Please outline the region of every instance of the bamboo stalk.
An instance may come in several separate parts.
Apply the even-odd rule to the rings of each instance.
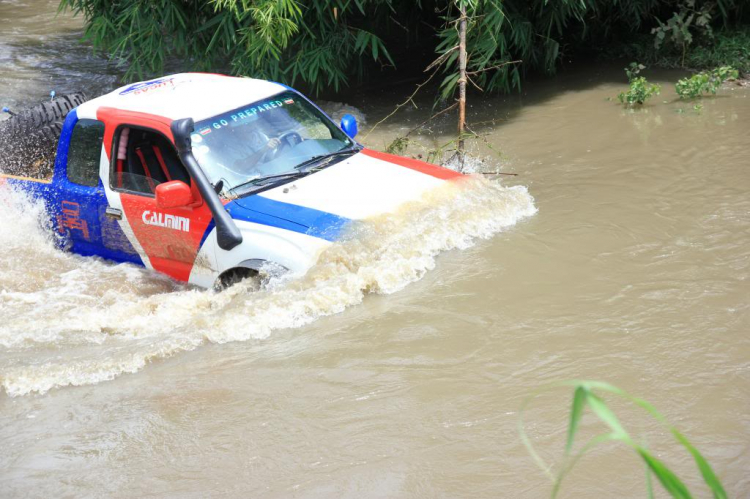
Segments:
[[[458,152],[460,164],[460,169],[463,170],[465,158],[465,148],[464,137],[466,117],[465,118],[466,95],[466,84],[467,80],[466,67],[467,63],[466,42],[466,30],[467,20],[465,7],[460,0],[457,2],[460,13],[459,24],[459,77],[458,81],[459,93],[459,109],[458,132]]]

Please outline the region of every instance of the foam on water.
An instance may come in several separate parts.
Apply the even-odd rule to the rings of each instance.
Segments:
[[[52,233],[45,228],[43,207],[20,194],[0,189],[0,312],[0,383],[10,396],[46,391],[59,386],[93,384],[142,369],[150,361],[195,348],[207,341],[218,343],[267,338],[274,330],[298,327],[361,302],[367,293],[393,293],[414,282],[435,266],[435,257],[440,251],[468,248],[476,238],[488,238],[536,211],[532,198],[525,187],[506,187],[476,177],[435,190],[419,201],[402,207],[398,212],[357,224],[342,242],[332,245],[304,277],[293,280],[276,277],[261,291],[252,292],[243,282],[221,293],[190,288],[142,268],[69,254],[56,249]]]

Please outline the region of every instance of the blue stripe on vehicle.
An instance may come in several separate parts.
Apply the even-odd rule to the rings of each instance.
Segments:
[[[258,195],[252,195],[229,203],[226,207],[232,217],[236,219],[284,229],[331,241],[339,239],[343,229],[351,220],[337,215],[297,205],[277,201]]]
[[[203,245],[213,229],[215,228],[215,223],[213,219],[213,217],[210,222],[206,228],[203,234],[198,247],[198,252],[203,246]]]

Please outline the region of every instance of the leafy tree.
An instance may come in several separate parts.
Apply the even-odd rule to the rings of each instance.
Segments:
[[[142,78],[163,72],[168,62],[177,59],[181,68],[224,71],[306,86],[316,94],[327,88],[337,90],[354,78],[363,78],[368,70],[392,68],[398,63],[398,70],[426,67],[437,55],[436,68],[443,68],[442,92],[445,98],[453,94],[457,80],[457,21],[459,14],[455,0],[206,0],[61,0],[60,8],[84,16],[86,24],[85,37],[127,68],[125,79]],[[667,19],[682,5],[675,0],[459,0],[467,15],[467,70],[470,85],[483,90],[507,91],[520,86],[523,75],[529,71],[554,72],[565,54],[583,48],[606,43],[618,34],[650,30],[658,19]],[[694,12],[712,12],[690,21],[690,26],[708,26],[709,22],[730,22],[736,0],[684,0]]]
[[[393,63],[381,39],[363,26],[366,13],[378,18],[379,11],[390,8],[391,0],[350,1],[340,0],[309,2],[294,0],[125,0],[114,2],[103,0],[61,0],[60,9],[84,15],[86,21],[85,38],[93,43],[94,48],[108,52],[112,58],[127,66],[125,79],[142,78],[162,71],[170,57],[182,58],[184,64],[199,70],[224,69],[234,73],[294,83],[301,79],[317,92],[328,86],[338,91],[352,73],[361,73],[366,57],[382,63]]]

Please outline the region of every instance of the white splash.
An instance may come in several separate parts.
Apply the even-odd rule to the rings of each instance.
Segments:
[[[490,237],[536,211],[532,198],[525,187],[507,187],[478,178],[471,178],[433,191],[420,201],[403,206],[397,213],[366,221],[353,227],[345,240],[330,247],[306,276],[295,280],[276,278],[260,291],[250,292],[248,285],[241,283],[221,293],[192,289],[135,266],[76,256],[58,250],[49,231],[44,228],[43,206],[19,195],[0,190],[0,280],[0,384],[10,396],[46,391],[59,386],[93,384],[142,369],[150,361],[194,349],[207,341],[219,343],[267,338],[274,330],[299,327],[362,302],[367,293],[395,293],[418,279],[435,266],[435,256],[444,250],[468,248],[476,239]]]

